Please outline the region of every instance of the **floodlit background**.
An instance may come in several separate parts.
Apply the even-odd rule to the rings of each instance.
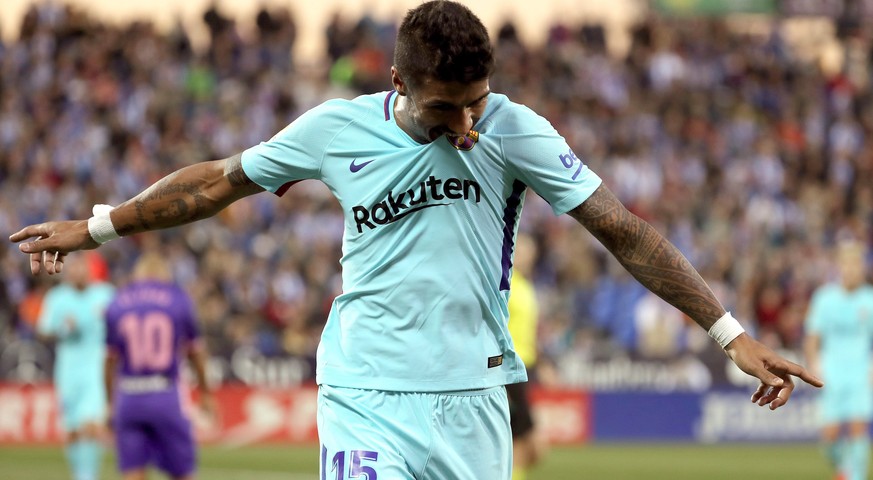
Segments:
[[[491,87],[547,116],[580,156],[634,212],[648,220],[683,250],[746,329],[786,356],[802,362],[803,321],[811,291],[834,274],[827,257],[836,238],[849,234],[873,245],[873,112],[870,82],[872,1],[538,1],[467,1],[492,32],[499,64]],[[88,217],[92,203],[119,203],[180,166],[232,155],[271,136],[305,110],[325,100],[388,89],[395,26],[405,10],[418,2],[264,1],[260,2],[72,1],[68,3],[4,0],[0,20],[0,228],[7,233],[46,219]],[[555,447],[530,478],[824,478],[829,471],[817,449],[815,394],[801,385],[789,407],[771,413],[747,402],[753,388],[700,328],[643,289],[575,221],[553,217],[544,201],[530,194],[520,224],[541,246],[533,278],[541,304],[535,408],[538,425]],[[197,424],[204,446],[202,478],[315,478],[314,353],[330,302],[338,292],[342,212],[323,185],[304,181],[279,200],[265,194],[241,201],[213,219],[159,234],[163,250],[198,306],[202,329],[211,353],[210,378],[220,386],[221,422]],[[32,277],[14,245],[0,248],[0,478],[61,479],[64,473],[51,379],[52,348],[35,340],[33,329],[43,295],[56,279]],[[96,276],[124,282],[133,258],[149,239],[133,237],[109,243],[90,257]]]

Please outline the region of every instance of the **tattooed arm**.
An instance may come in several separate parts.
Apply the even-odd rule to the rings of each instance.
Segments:
[[[677,248],[646,222],[626,209],[620,201],[602,184],[590,198],[569,213],[601,242],[635,279],[651,291],[693,319],[702,327],[707,330],[725,313],[725,309],[696,270]]]
[[[132,199],[122,203],[112,210],[110,217],[116,232],[122,236],[181,225],[212,216],[235,201],[264,190],[246,176],[241,167],[241,154],[226,159],[200,163],[188,166],[166,176]],[[37,274],[41,269],[50,274],[61,272],[65,255],[75,250],[93,249],[99,246],[90,235],[87,220],[50,222],[26,227],[10,236],[10,241],[17,242],[36,237],[37,239],[20,245],[19,250],[30,255],[32,273]]]
[[[245,176],[241,164],[241,153],[226,159],[195,164],[181,169],[163,178],[135,197],[119,205],[111,212],[110,216],[118,234],[122,236],[181,225],[210,217],[235,201],[264,190]]]
[[[689,316],[707,331],[725,313],[725,309],[696,270],[678,249],[646,222],[627,210],[605,186],[601,185],[587,200],[568,213],[595,236],[612,254],[642,285]],[[726,346],[726,353],[742,371],[759,379],[761,383],[752,397],[753,402],[775,409],[787,402],[794,388],[793,375],[814,386],[821,387],[823,383],[801,366],[785,360],[744,332]]]

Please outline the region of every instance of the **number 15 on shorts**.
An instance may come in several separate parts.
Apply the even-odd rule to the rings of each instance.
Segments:
[[[377,480],[377,473],[375,469],[372,465],[378,460],[378,453],[373,451],[361,450],[353,450],[349,451],[349,461],[348,476],[344,476],[345,472],[346,451],[338,451],[329,462],[327,458],[328,452],[327,447],[322,446],[320,471],[321,469],[321,480],[335,480],[356,479]]]

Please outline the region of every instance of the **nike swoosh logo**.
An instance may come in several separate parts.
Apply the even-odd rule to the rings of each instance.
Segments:
[[[358,159],[354,159],[351,163],[349,167],[349,170],[353,173],[355,173],[359,171],[366,166],[374,161],[375,160],[371,160],[361,163],[357,164],[354,162]]]

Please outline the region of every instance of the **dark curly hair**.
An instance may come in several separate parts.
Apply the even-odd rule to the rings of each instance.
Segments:
[[[409,11],[399,27],[394,54],[394,65],[402,79],[408,84],[415,86],[426,78],[447,82],[452,81],[466,83],[484,79],[490,76],[494,68],[494,59],[491,42],[487,30],[476,15],[462,4],[446,0],[433,0],[424,3]]]

